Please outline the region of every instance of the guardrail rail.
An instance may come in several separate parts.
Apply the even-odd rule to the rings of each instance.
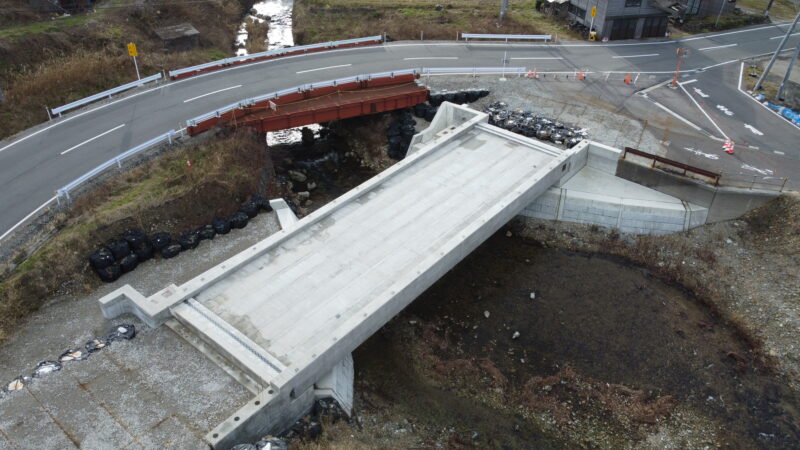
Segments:
[[[61,116],[63,112],[106,98],[111,98],[112,95],[137,87],[150,82],[156,81],[162,78],[162,73],[157,73],[157,74],[132,82],[110,89],[76,101],[54,108],[50,110],[51,115]]]
[[[504,34],[487,34],[465,33],[461,33],[461,37],[465,39],[467,42],[471,39],[479,39],[502,40],[506,42],[510,40],[541,40],[545,42],[548,42],[552,40],[552,35],[526,35]]]

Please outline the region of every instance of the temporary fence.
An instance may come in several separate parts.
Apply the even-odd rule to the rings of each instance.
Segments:
[[[485,34],[465,33],[461,33],[461,38],[468,42],[471,39],[480,39],[499,40],[507,42],[510,40],[538,40],[548,42],[552,39],[552,35],[526,35],[504,34]]]
[[[60,116],[63,112],[91,103],[105,98],[109,98],[113,95],[142,85],[151,82],[156,81],[162,78],[162,73],[157,73],[157,74],[129,83],[110,89],[76,101],[51,109],[49,114]]]

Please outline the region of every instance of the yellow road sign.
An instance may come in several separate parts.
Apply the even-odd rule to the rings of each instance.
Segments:
[[[130,43],[126,45],[130,56],[134,57],[139,55],[138,54],[136,44],[132,43]]]
[[[591,17],[596,17],[597,8],[596,7],[592,7],[591,12]]]

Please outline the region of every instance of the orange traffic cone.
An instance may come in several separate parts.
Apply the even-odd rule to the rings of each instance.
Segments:
[[[578,80],[584,80],[584,72],[580,71],[582,72],[579,72],[578,76]]]
[[[627,73],[624,80],[625,84],[630,84],[631,82],[631,75]]]

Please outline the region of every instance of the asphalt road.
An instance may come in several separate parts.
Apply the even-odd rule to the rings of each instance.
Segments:
[[[710,68],[736,63],[740,59],[773,52],[788,24],[763,26],[678,40],[646,41],[627,41],[607,43],[524,44],[443,42],[396,42],[379,46],[344,49],[282,58],[229,68],[162,85],[98,106],[91,106],[0,143],[0,236],[41,205],[53,197],[56,190],[93,168],[128,149],[170,130],[184,128],[186,120],[242,99],[303,84],[361,74],[421,67],[501,67],[505,60],[508,66],[522,66],[542,72],[582,70],[592,72],[652,73],[667,78],[676,66],[676,50],[680,47],[690,48],[690,56],[684,60],[683,70]],[[793,36],[789,47],[799,44],[800,36]],[[754,119],[754,126],[764,126]]]

